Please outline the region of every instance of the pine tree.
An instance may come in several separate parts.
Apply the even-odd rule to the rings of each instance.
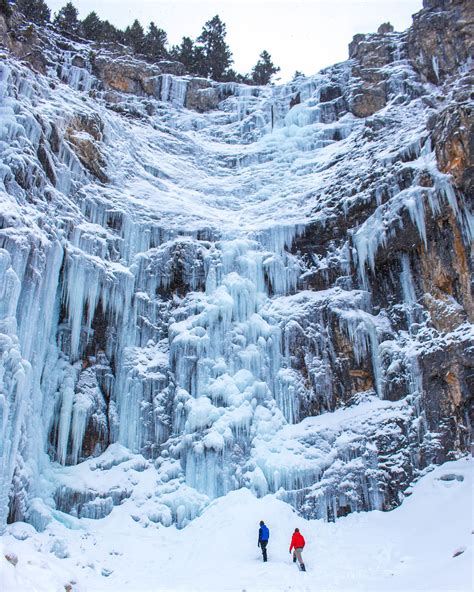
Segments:
[[[7,18],[11,17],[12,11],[9,0],[0,0],[0,14],[2,14]]]
[[[133,23],[131,27],[127,27],[125,31],[125,40],[126,44],[133,48],[135,53],[144,53],[145,49],[145,36],[144,31],[142,26],[137,19]]]
[[[175,60],[180,61],[185,67],[188,72],[192,72],[192,67],[194,52],[194,44],[190,37],[183,37],[180,45],[175,45],[171,47],[170,54],[171,58]]]
[[[78,11],[72,3],[68,2],[56,15],[54,20],[54,24],[59,28],[65,31],[72,33],[77,34],[81,33],[81,23],[78,18]]]
[[[94,12],[89,13],[86,17],[82,22],[82,28],[84,36],[88,39],[95,40],[97,41],[101,39],[103,23],[98,16],[96,12],[92,11]]]
[[[224,82],[235,82],[243,84],[252,84],[252,80],[249,75],[244,75],[238,72],[232,68],[229,68],[225,73],[222,80]]]
[[[115,42],[125,44],[125,36],[124,32],[117,28],[113,25],[107,20],[102,22],[101,32],[100,36],[100,40],[106,42]]]
[[[259,85],[264,85],[269,84],[273,75],[280,71],[280,68],[274,65],[270,55],[265,49],[260,55],[257,63],[252,70],[252,80],[254,84]]]
[[[147,33],[145,39],[144,49],[146,56],[155,61],[168,57],[168,53],[166,49],[167,35],[163,29],[157,28],[155,24],[151,22]]]
[[[43,0],[16,0],[16,6],[19,11],[29,20],[35,23],[40,24],[44,24],[50,21],[51,12],[49,8]]]
[[[244,84],[250,85],[252,84],[252,80],[250,76],[251,75],[237,73],[236,78],[235,76],[235,81],[239,83]]]
[[[209,69],[208,61],[206,55],[205,50],[202,46],[194,45],[194,68],[193,72],[199,76],[206,77],[210,76]]]
[[[170,52],[172,58],[182,63],[188,73],[196,74],[200,74],[202,69],[202,65],[204,61],[204,56],[202,48],[197,48],[191,38],[187,37],[183,37],[180,46],[173,46]]]
[[[222,80],[224,82],[228,82],[237,81],[238,77],[240,77],[236,70],[232,68],[228,68],[224,74]]]
[[[217,81],[221,81],[224,77],[226,71],[232,62],[232,53],[225,41],[226,33],[226,27],[217,14],[209,21],[205,23],[201,35],[197,38],[197,42],[199,43],[203,53],[204,60],[200,67],[202,75],[208,76]]]

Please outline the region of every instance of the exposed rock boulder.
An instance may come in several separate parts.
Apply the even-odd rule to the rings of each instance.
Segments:
[[[103,138],[104,124],[100,117],[97,113],[79,113],[69,122],[69,129],[79,131],[85,132],[91,136],[95,140],[100,142]]]
[[[185,68],[180,62],[172,61],[160,61],[154,64],[149,64],[144,61],[128,55],[114,56],[110,54],[99,55],[92,58],[93,72],[102,82],[106,90],[110,90],[142,96],[147,95],[159,96],[161,88],[161,74],[167,74],[182,76],[185,72]]]
[[[105,183],[109,180],[105,170],[107,163],[100,144],[102,140],[103,127],[103,123],[98,114],[87,114],[79,114],[70,121],[65,133],[65,139],[69,144],[75,154],[86,169],[100,181]]]
[[[386,104],[387,99],[385,91],[383,87],[378,85],[361,84],[361,85],[355,88],[348,102],[349,110],[358,117],[369,117],[384,107]]]
[[[186,74],[186,70],[184,66],[181,62],[168,60],[157,61],[155,65],[160,69],[162,73],[168,73],[177,76],[182,76]]]
[[[18,558],[16,554],[11,552],[7,552],[5,555],[5,559],[14,566],[16,566],[18,563]]]
[[[202,78],[192,78],[189,82],[187,90],[185,106],[189,109],[195,110],[199,112],[204,112],[210,110],[215,109],[221,100],[222,100],[217,86],[210,80]]]
[[[161,69],[157,66],[153,66],[131,57],[125,56],[115,59],[110,59],[110,56],[96,56],[93,60],[93,72],[102,82],[105,88],[127,93],[132,93],[138,95],[150,94],[149,89],[150,80],[162,73]]]
[[[24,25],[21,21],[17,12],[14,12],[12,16],[7,20],[4,15],[0,14],[0,45],[5,47],[16,57],[29,63],[33,69],[41,73],[45,74],[48,63],[43,47],[44,45],[38,34],[38,29],[32,24]]]
[[[394,29],[393,25],[389,22],[385,22],[380,25],[377,31],[378,34],[385,34],[390,33],[394,31]]]
[[[355,35],[349,46],[349,57],[355,61],[352,70],[355,82],[346,98],[350,111],[358,117],[367,117],[374,114],[386,105],[387,97],[385,86],[386,74],[382,69],[394,60],[395,43],[384,34],[373,34],[371,35]]]
[[[342,89],[338,85],[334,84],[323,86],[320,90],[320,102],[323,103],[329,102],[342,96]]]
[[[359,34],[354,36],[352,41],[349,45],[349,58],[357,60],[361,67],[366,68],[380,68],[392,62],[393,58],[394,45],[383,35],[379,34],[371,34],[369,35]]]

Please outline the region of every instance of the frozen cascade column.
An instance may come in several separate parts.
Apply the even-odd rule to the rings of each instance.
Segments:
[[[272,294],[277,286],[283,294],[291,283],[282,277],[295,272],[283,265],[283,253],[269,252],[253,239],[229,239],[219,242],[209,257],[205,293],[190,293],[176,313],[176,317],[185,319],[171,324],[169,333],[171,366],[177,383],[175,402],[173,435],[180,437],[179,456],[188,484],[213,499],[241,485],[236,463],[232,459],[249,451],[253,437],[259,431],[258,422],[264,417],[267,422],[274,416],[274,426],[286,423],[281,410],[287,411],[291,406],[281,401],[281,393],[276,386],[281,360],[281,338],[279,325],[263,314],[262,308],[268,301],[268,274],[264,271],[270,257],[280,257],[282,264],[279,282],[275,279]],[[274,246],[283,248],[285,241],[279,237]],[[292,389],[286,388],[287,397],[295,396]]]
[[[73,53],[69,51],[64,51],[64,62],[61,67],[60,78],[74,89],[80,91],[88,92],[92,86],[92,80],[90,72],[90,65],[87,64],[88,67],[80,67],[75,64]]]
[[[339,321],[340,327],[347,335],[353,345],[355,360],[358,364],[369,356],[371,360],[375,391],[380,398],[384,399],[384,393],[382,375],[382,368],[379,351],[378,328],[383,328],[387,320],[372,315],[364,310],[356,309],[340,311]]]
[[[98,247],[95,241],[82,240],[80,236],[76,236],[76,242],[89,251],[85,252],[77,247],[69,244],[65,257],[65,271],[62,278],[62,297],[67,309],[68,330],[63,338],[69,358],[67,362],[61,359],[49,362],[53,378],[47,378],[46,388],[52,390],[49,398],[55,398],[54,402],[47,401],[45,407],[45,424],[49,426],[57,445],[57,454],[60,464],[76,463],[81,455],[86,426],[97,403],[100,403],[102,395],[96,386],[86,389],[76,386],[81,375],[80,360],[94,338],[93,323],[96,313],[102,314],[108,327],[117,328],[116,334],[105,343],[101,344],[110,360],[114,360],[121,369],[122,352],[127,343],[133,343],[135,334],[130,311],[135,279],[130,270],[121,264],[104,260],[93,254]]]
[[[401,255],[401,265],[402,271],[400,278],[409,334],[413,336],[413,323],[419,322],[419,312],[417,309],[417,300],[409,256],[406,252]],[[418,358],[416,348],[408,348],[407,354],[407,362],[409,373],[409,382],[410,394],[414,395],[419,398],[422,393],[423,387],[423,377]],[[419,403],[415,401],[415,410],[421,417],[421,421],[419,425],[419,434],[420,440],[426,428],[426,422],[424,418],[424,414],[419,407]]]
[[[5,528],[8,512],[8,501],[24,419],[24,414],[27,402],[27,395],[30,389],[31,366],[22,358],[19,340],[16,334],[16,326],[15,313],[20,292],[20,282],[17,275],[10,265],[11,261],[9,253],[5,249],[0,249],[0,533]]]
[[[31,484],[30,493],[35,496],[35,485],[40,482],[39,477],[45,466],[49,464],[49,458],[46,451],[51,419],[50,411],[55,405],[56,391],[49,389],[45,379],[53,373],[52,366],[56,364],[59,353],[56,341],[60,298],[59,277],[63,259],[63,248],[57,239],[37,245],[31,249],[28,259],[28,264],[21,282],[21,290],[16,313],[18,320],[18,335],[21,346],[22,355],[31,365],[31,392],[25,424],[25,428],[27,437],[22,455],[28,464]]]
[[[161,80],[161,90],[160,97],[162,102],[170,102],[174,105],[180,107],[184,106],[186,99],[188,80],[181,79],[170,74],[163,74],[160,76]]]
[[[100,287],[104,280],[105,270],[95,259],[86,257],[84,253],[74,248],[70,248],[66,258],[66,268],[64,284],[64,296],[68,312],[68,318],[71,331],[70,356],[73,361],[79,358],[83,341],[82,334],[84,327],[89,334],[100,295]],[[82,322],[85,316],[85,323]]]

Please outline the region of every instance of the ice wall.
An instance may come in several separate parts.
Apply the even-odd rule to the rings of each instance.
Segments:
[[[433,219],[447,210],[465,245],[473,228],[463,196],[454,190],[449,176],[438,170],[424,122],[430,108],[416,74],[400,55],[384,72],[390,79],[387,109],[366,119],[354,117],[349,108],[356,77],[348,63],[283,86],[254,88],[243,85],[208,83],[218,108],[200,114],[184,108],[192,79],[162,74],[158,90],[140,97],[106,88],[88,60],[88,48],[78,43],[67,51],[50,51],[54,66],[41,76],[10,57],[0,68],[0,195],[2,207],[0,221],[0,430],[0,527],[8,520],[27,519],[40,529],[63,513],[99,519],[132,494],[128,488],[95,490],[90,484],[74,484],[74,467],[106,472],[121,464],[128,472],[131,455],[142,455],[140,471],[154,463],[156,485],[149,509],[150,521],[183,526],[214,498],[244,485],[259,495],[276,492],[306,514],[331,519],[350,511],[391,507],[419,468],[436,459],[437,442],[425,413],[423,374],[419,361],[427,336],[441,344],[421,299],[420,254],[393,245],[409,228],[413,245],[428,250]],[[357,409],[361,403],[377,411],[372,419],[337,422],[337,409]],[[304,423],[306,417],[334,416],[335,425]],[[391,247],[395,254],[382,272],[379,262]],[[462,329],[448,338],[461,344]]]

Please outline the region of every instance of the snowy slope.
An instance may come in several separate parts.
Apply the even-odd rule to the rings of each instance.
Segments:
[[[79,528],[70,530],[56,523],[40,535],[22,523],[12,524],[4,538],[1,558],[0,585],[3,592],[31,589],[41,592],[61,591],[68,582],[74,582],[73,589],[79,592],[112,590],[116,592],[207,591],[339,591],[362,590],[407,592],[417,590],[466,592],[472,588],[472,494],[473,461],[466,458],[435,468],[420,480],[400,507],[390,512],[356,513],[332,523],[307,520],[297,516],[291,507],[271,495],[259,499],[243,488],[213,502],[202,515],[183,530],[156,525],[146,528],[131,519],[126,506],[115,508],[109,517],[100,522],[83,520]],[[299,572],[288,554],[289,541],[295,527],[299,527],[308,542],[303,553],[308,573]],[[257,544],[258,523],[262,518],[270,526],[269,562],[263,565]],[[15,567],[4,559],[4,555],[14,553],[19,559]]]

